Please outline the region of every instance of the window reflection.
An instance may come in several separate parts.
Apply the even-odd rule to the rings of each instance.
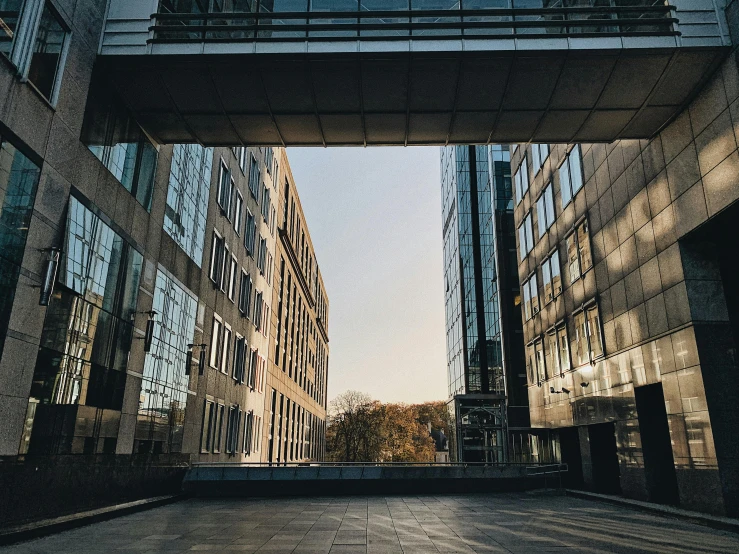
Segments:
[[[135,311],[143,259],[124,239],[104,223],[77,199],[72,196],[69,201],[62,268],[59,274],[59,284],[47,311],[31,391],[32,402],[37,404],[32,422],[30,440],[24,441],[31,453],[114,453],[126,379],[126,369],[133,332],[131,317]]]
[[[193,341],[198,300],[160,269],[157,274],[153,305],[152,309],[157,312],[151,351],[146,353],[135,435],[134,452],[145,453],[181,452],[184,432],[184,418],[189,379],[185,372],[190,361],[188,357],[188,345]]]

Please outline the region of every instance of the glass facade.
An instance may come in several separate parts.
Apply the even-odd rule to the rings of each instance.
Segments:
[[[187,367],[191,362],[188,346],[194,337],[197,302],[196,298],[161,269],[157,274],[152,311],[156,312],[152,345],[150,351],[146,353],[135,435],[134,452],[144,453],[181,452],[184,430],[184,420],[188,391]]]
[[[0,359],[2,356],[12,307],[19,276],[41,169],[0,135],[0,288],[0,322]]]
[[[196,145],[183,145],[179,144],[174,146],[168,187],[167,202],[165,209],[164,229],[199,267],[202,261],[212,168],[213,150]]]
[[[48,308],[41,337],[29,402],[29,419],[34,423],[23,438],[22,451],[51,454],[80,453],[114,453],[126,380],[126,371],[133,332],[132,318],[136,308],[143,258],[124,238],[105,223],[75,197],[71,197],[68,208],[67,225],[57,287]]]
[[[673,29],[669,9],[653,0],[634,0],[626,2],[619,0],[476,0],[160,0],[159,13],[165,16],[159,18],[155,38],[194,40],[274,38],[329,38],[367,36],[402,37],[481,35],[511,36],[521,34],[530,35],[613,34],[635,31],[654,33],[671,33]],[[199,16],[207,13],[224,15],[222,17],[205,19]],[[511,14],[510,9],[527,10],[520,14]],[[616,9],[626,6],[632,9],[627,11]]]

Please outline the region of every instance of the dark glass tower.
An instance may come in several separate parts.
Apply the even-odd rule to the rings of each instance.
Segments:
[[[509,148],[503,145],[486,146],[456,146],[443,148],[441,152],[443,234],[448,376],[449,380],[450,410],[456,423],[451,439],[450,454],[457,461],[493,463],[525,459],[530,451],[529,423],[519,285],[518,281]]]

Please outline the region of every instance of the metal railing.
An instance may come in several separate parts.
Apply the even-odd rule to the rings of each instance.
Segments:
[[[206,42],[240,42],[368,39],[373,40],[434,39],[467,37],[474,38],[541,38],[566,37],[643,36],[678,36],[673,25],[678,22],[670,5],[651,6],[542,8],[495,8],[472,10],[437,10],[329,12],[292,12],[278,13],[260,12],[195,14],[187,13],[153,13],[154,24],[150,29],[154,35],[148,42],[159,43]]]
[[[489,467],[493,468],[502,467],[516,467],[527,468],[527,472],[536,470],[548,471],[559,466],[566,466],[566,464],[547,462],[502,462],[498,463],[478,462],[324,462],[236,462],[227,461],[223,462],[192,462],[192,467],[253,467],[276,468],[292,467],[292,468],[315,467],[405,467]]]

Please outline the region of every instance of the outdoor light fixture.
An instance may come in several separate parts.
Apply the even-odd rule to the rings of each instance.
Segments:
[[[202,344],[188,344],[186,367],[185,368],[185,375],[189,376],[191,372],[191,368],[193,348],[199,348],[200,350],[198,362],[198,369],[199,367],[198,375],[203,375],[204,373],[206,350],[207,345],[204,343]]]
[[[133,323],[136,314],[146,314],[150,317],[147,322],[144,338],[144,351],[148,353],[151,349],[151,346],[153,341],[154,323],[155,323],[154,319],[158,312],[151,310],[150,311],[132,312],[131,317]],[[136,337],[140,339],[142,337]]]
[[[46,254],[44,274],[39,301],[39,306],[48,306],[53,293],[60,257],[61,249],[57,247],[51,247],[40,251]]]
[[[555,394],[563,394],[561,393],[569,394],[570,392],[571,391],[564,387],[563,386],[561,390],[555,390],[554,387],[550,387],[550,393]]]
[[[581,387],[585,388],[589,386],[589,382],[581,382]]]
[[[569,392],[571,391],[564,387],[563,386],[561,392],[567,394],[571,393]]]

